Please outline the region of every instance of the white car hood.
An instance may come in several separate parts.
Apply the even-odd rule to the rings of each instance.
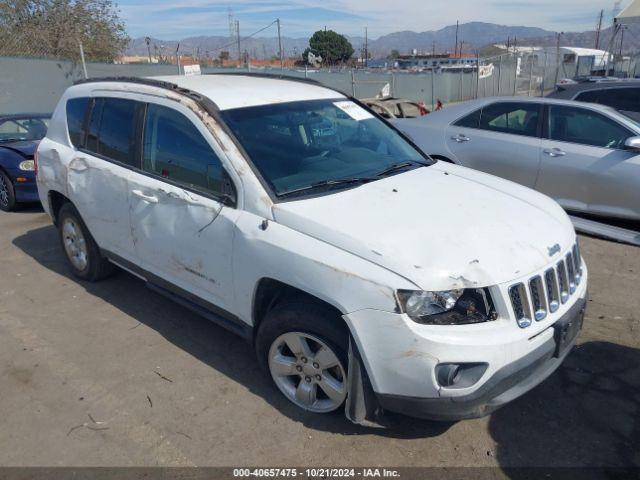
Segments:
[[[483,287],[503,283],[541,269],[559,257],[550,258],[548,249],[558,243],[563,253],[575,243],[575,232],[566,214],[552,199],[511,182],[465,168],[439,162],[434,165],[413,170],[355,188],[319,197],[280,203],[274,206],[275,221],[368,260],[402,276],[424,290],[442,290],[464,287]]]

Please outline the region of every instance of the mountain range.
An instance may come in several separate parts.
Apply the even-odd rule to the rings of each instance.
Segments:
[[[458,36],[459,43],[463,42],[463,53],[471,53],[496,43],[503,44],[516,41],[518,45],[537,46],[545,46],[556,45],[558,33],[540,28],[521,26],[509,26],[480,22],[472,22],[459,25]],[[455,50],[456,25],[451,25],[435,31],[416,32],[410,31],[401,31],[368,40],[368,49],[372,57],[384,57],[395,49],[401,54],[409,54],[414,50],[425,53],[435,51],[439,53]],[[237,42],[225,36],[200,36],[186,38],[179,41],[168,41],[150,38],[151,55],[174,55],[179,43],[181,54],[218,57],[221,51],[228,51],[232,59],[238,57]],[[256,37],[241,40],[241,51],[247,51],[252,58],[270,58],[278,53],[278,38]],[[596,31],[566,32],[561,35],[561,45],[593,48],[595,44]],[[281,37],[285,56],[298,57],[308,46],[308,38]],[[625,52],[640,50],[640,26],[626,28],[623,48]],[[131,40],[127,53],[131,55],[146,55],[148,51],[145,38],[137,38]],[[608,49],[612,28],[602,30],[600,37],[600,49]],[[358,53],[363,48],[365,40],[363,37],[347,37]],[[618,51],[620,35],[613,50]]]

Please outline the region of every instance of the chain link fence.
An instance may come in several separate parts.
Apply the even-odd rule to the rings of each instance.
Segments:
[[[524,49],[492,57],[480,58],[466,64],[417,72],[362,69],[319,70],[267,68],[210,68],[202,65],[202,73],[229,72],[263,72],[315,79],[321,83],[361,99],[374,97],[388,84],[387,90],[392,96],[422,102],[429,108],[435,108],[440,101],[445,105],[481,97],[515,95],[541,96],[551,92],[560,80],[590,73],[575,61],[569,61],[561,54],[538,48]],[[59,49],[35,41],[27,42],[18,38],[4,38],[0,35],[0,113],[12,113],[32,111],[45,112],[52,111],[64,89],[83,77],[176,75],[179,67],[171,63],[104,63],[83,61],[83,51],[87,50],[81,43],[72,41]],[[608,70],[622,76],[634,76],[640,56],[610,61]]]

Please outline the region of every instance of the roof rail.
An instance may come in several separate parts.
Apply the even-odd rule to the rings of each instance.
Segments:
[[[126,76],[116,77],[99,77],[83,79],[74,82],[75,85],[104,82],[121,82],[137,84],[160,88],[172,91],[190,98],[200,104],[207,104],[210,110],[212,106],[215,110],[218,110],[217,104],[210,99],[196,92],[173,83],[144,77],[130,77]]]
[[[243,76],[272,79],[292,81],[302,83],[306,83],[321,86],[333,90],[332,88],[326,86],[317,80],[304,77],[299,77],[286,75],[282,74],[272,73],[250,72],[213,72],[209,73],[205,73],[205,75],[220,75]]]

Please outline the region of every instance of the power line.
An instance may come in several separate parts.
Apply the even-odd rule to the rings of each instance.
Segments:
[[[272,26],[278,22],[278,18],[269,24],[263,27],[249,35],[241,38],[235,39],[233,41],[216,48],[211,49],[211,51],[219,51],[224,49],[228,47],[236,45],[243,41],[247,40],[251,38]]]

